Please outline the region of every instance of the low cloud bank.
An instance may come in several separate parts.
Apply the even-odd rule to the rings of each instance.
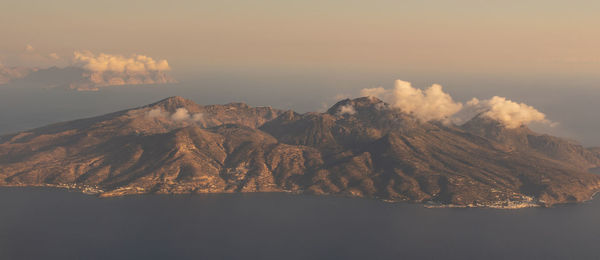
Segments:
[[[435,121],[452,122],[460,125],[478,115],[485,116],[498,121],[508,128],[516,128],[534,122],[538,122],[550,125],[555,125],[551,121],[547,120],[545,115],[533,107],[523,103],[518,103],[502,97],[495,96],[489,99],[481,100],[474,98],[465,104],[454,101],[450,95],[444,92],[441,85],[435,84],[424,90],[418,89],[413,87],[410,82],[397,80],[394,89],[385,89],[381,87],[375,88],[366,88],[361,91],[361,96],[372,96],[377,97],[391,104],[393,107],[398,108],[407,113],[412,114],[422,121]]]
[[[120,55],[105,54],[103,53],[96,55],[88,51],[81,52],[77,51],[74,54],[74,66],[79,67],[85,70],[84,77],[86,81],[71,84],[71,88],[82,90],[93,90],[103,86],[131,85],[146,84],[163,84],[177,82],[169,76],[164,72],[171,70],[166,60],[154,60],[153,58],[143,55],[132,55],[128,57]]]
[[[36,82],[28,85],[41,85],[38,87],[56,87],[87,91],[94,90],[109,86],[151,84],[165,84],[178,82],[165,73],[171,70],[168,61],[164,59],[155,59],[149,56],[136,54],[128,56],[102,53],[95,54],[89,51],[74,51],[72,58],[62,57],[56,53],[42,54],[31,45],[27,45],[21,57],[29,62],[41,67],[9,67],[0,65],[0,85],[9,83],[17,79],[24,78],[28,75],[40,71],[35,78]],[[70,64],[62,67],[58,64]]]
[[[75,63],[89,71],[98,72],[106,72],[108,71],[117,73],[134,74],[141,74],[153,71],[166,71],[171,70],[168,63],[165,59],[156,61],[152,58],[144,55],[132,55],[129,57],[125,57],[121,55],[114,55],[102,53],[96,55],[88,51],[81,52],[76,50],[74,53],[74,59]]]

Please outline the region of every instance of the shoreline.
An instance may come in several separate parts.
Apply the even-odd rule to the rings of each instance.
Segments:
[[[169,193],[151,193],[142,188],[136,187],[126,187],[107,192],[96,186],[79,185],[71,184],[47,184],[29,185],[15,184],[11,185],[1,184],[0,188],[4,187],[11,188],[47,188],[71,192],[77,192],[86,195],[91,195],[99,199],[137,195],[178,195],[213,194],[256,193],[283,193],[299,195],[326,196],[341,197],[353,199],[359,198],[383,202],[393,204],[399,203],[420,204],[425,208],[432,209],[448,208],[463,209],[489,209],[512,210],[531,208],[549,208],[556,205],[578,204],[588,202],[594,199],[597,194],[600,194],[600,190],[595,191],[589,199],[584,201],[573,203],[559,203],[548,206],[541,203],[533,198],[529,201],[515,202],[517,201],[502,201],[486,203],[468,204],[464,205],[456,204],[443,204],[430,201],[425,202],[413,201],[404,201],[390,200],[378,198],[358,197],[347,196],[336,194],[307,194],[302,192],[290,191],[265,191],[243,192],[191,192]]]

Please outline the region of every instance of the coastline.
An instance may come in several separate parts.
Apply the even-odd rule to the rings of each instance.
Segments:
[[[500,201],[484,203],[468,204],[463,205],[459,204],[444,204],[431,201],[422,202],[418,201],[403,201],[383,199],[375,197],[360,197],[335,194],[310,194],[317,196],[328,196],[365,199],[369,199],[393,204],[400,203],[421,204],[424,208],[433,209],[448,208],[467,209],[471,208],[490,209],[515,210],[529,208],[548,208],[558,205],[579,204],[591,201],[598,194],[600,194],[600,190],[596,190],[587,200],[573,203],[557,203],[549,205],[528,196],[526,201]],[[14,184],[10,185],[2,184],[0,187],[22,188],[33,187],[48,188],[73,192],[78,192],[82,194],[93,196],[100,199],[106,198],[130,196],[131,195],[169,195],[202,194],[231,194],[236,192],[221,191],[219,192],[172,192],[168,193],[160,192],[151,192],[139,187],[125,187],[106,192],[97,186],[69,184],[40,184],[34,185]],[[292,191],[255,191],[251,192],[240,192],[243,193],[287,193],[299,195],[305,195],[308,193]]]

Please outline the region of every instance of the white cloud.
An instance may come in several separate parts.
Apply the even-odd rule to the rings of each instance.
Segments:
[[[191,118],[189,113],[187,109],[185,108],[179,108],[171,115],[171,119],[175,121],[185,121],[190,119]]]
[[[372,97],[385,98],[389,97],[391,90],[387,90],[382,87],[377,87],[375,88],[366,88],[361,90],[360,95],[363,96]]]
[[[557,124],[546,119],[546,116],[535,108],[524,103],[518,103],[499,96],[495,96],[490,99],[485,100],[481,100],[474,98],[467,103],[461,114],[457,116],[457,122],[467,120],[478,114],[481,114],[495,120],[499,121],[508,128],[516,128],[534,122],[538,122],[551,125]]]
[[[443,91],[441,85],[435,84],[423,91],[423,90],[412,87],[411,83],[397,79],[394,89],[385,89],[381,87],[364,89],[360,92],[362,96],[372,96],[377,97],[385,101],[390,103],[393,107],[398,108],[407,113],[412,114],[422,121],[443,120],[456,113],[462,108],[462,104],[453,100],[451,96]]]
[[[165,59],[157,61],[150,57],[143,55],[131,55],[129,58],[121,55],[114,55],[102,53],[96,55],[88,51],[74,51],[74,62],[87,70],[95,72],[110,72],[130,74],[138,74],[147,73],[153,71],[166,71],[170,70],[169,64]]]
[[[168,113],[164,111],[160,108],[154,108],[146,113],[146,116],[149,118],[161,118],[168,117]]]
[[[199,122],[204,119],[204,115],[201,113],[196,113],[192,114],[185,108],[177,108],[174,113],[171,114],[166,111],[164,111],[160,108],[155,108],[146,112],[146,117],[150,119],[164,119],[171,120],[175,122]]]
[[[354,115],[356,112],[355,108],[352,105],[348,104],[347,105],[341,106],[339,109],[338,113],[341,115],[347,114],[350,115]]]
[[[450,121],[456,124],[461,124],[466,122],[479,114],[498,121],[508,128],[514,128],[534,122],[546,124],[552,126],[558,124],[547,120],[545,115],[533,107],[523,103],[518,103],[502,97],[495,96],[490,99],[482,100],[475,98],[469,101],[464,105],[459,102],[455,102],[450,95],[444,92],[441,85],[435,84],[425,90],[421,90],[413,87],[410,82],[397,80],[394,89],[386,89],[381,87],[373,88],[368,88],[361,90],[361,96],[372,96],[380,98],[389,103],[394,107],[399,108],[404,112],[412,114],[422,121],[440,120],[445,122]]]
[[[126,56],[101,53],[97,55],[88,51],[74,51],[72,61],[69,65],[67,59],[55,52],[47,53],[42,53],[35,49],[31,44],[25,45],[25,51],[18,55],[19,63],[28,64],[26,69],[19,69],[18,73],[11,67],[11,71],[4,69],[0,73],[0,84],[8,83],[17,78],[22,78],[24,72],[32,72],[38,70],[42,70],[49,67],[57,67],[62,68],[66,66],[80,68],[81,73],[77,80],[72,76],[68,77],[56,76],[70,79],[56,86],[85,91],[94,91],[106,86],[128,85],[151,84],[161,84],[174,83],[178,82],[165,73],[171,69],[167,60],[157,60],[145,55],[132,55]]]
[[[169,63],[165,60],[154,60],[153,58],[143,55],[133,55],[126,57],[121,55],[103,54],[96,55],[88,51],[76,51],[74,54],[74,62],[75,66],[81,67],[87,72],[84,76],[89,82],[72,86],[74,88],[84,90],[87,88],[96,89],[100,86],[131,85],[146,84],[157,84],[174,83],[175,81],[164,72],[170,70]]]

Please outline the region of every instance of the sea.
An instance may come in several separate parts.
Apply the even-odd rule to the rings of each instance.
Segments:
[[[140,195],[110,198],[102,198],[61,189],[32,187],[2,187],[0,191],[0,259],[246,259],[505,259],[600,259],[600,200],[596,199],[585,203],[544,208],[529,208],[513,210],[474,208],[427,208],[420,204],[390,203],[376,200],[326,196],[300,195],[281,193],[211,194],[201,195]]]
[[[486,209],[426,208],[419,204],[391,203],[366,199],[273,193],[184,195],[148,195],[102,198],[59,189],[43,188],[5,188],[0,188],[0,260],[27,259],[103,259],[345,259],[571,259],[600,259],[600,200],[596,199],[582,204],[512,210]],[[93,116],[152,103],[169,96],[177,95],[192,99],[200,104],[224,103],[238,101],[300,111],[322,111],[337,101],[340,94],[357,95],[362,87],[391,86],[398,75],[364,77],[341,74],[335,79],[293,73],[282,75],[256,75],[252,73],[236,75],[207,73],[172,86],[133,86],[90,92],[42,89],[31,87],[3,87],[0,92],[0,134],[7,134],[61,121]],[[502,79],[460,80],[426,77],[420,80],[404,75],[402,79],[414,81],[417,86],[426,87],[435,80],[460,101],[465,102],[472,97],[487,98],[498,95],[525,102],[547,113],[549,119],[560,124],[548,133],[574,138],[590,146],[600,145],[597,135],[600,124],[595,113],[600,95],[596,87],[598,81],[556,80],[507,81]],[[540,96],[540,89],[550,94]]]

